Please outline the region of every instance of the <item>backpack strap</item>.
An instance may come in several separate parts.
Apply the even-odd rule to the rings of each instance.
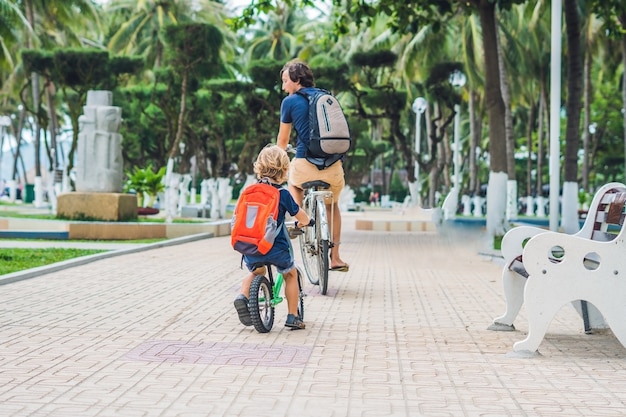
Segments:
[[[295,92],[295,94],[296,94],[303,97],[307,99],[308,102],[309,95],[310,94],[308,94],[301,89]]]
[[[295,94],[299,95],[308,99],[313,95],[309,93],[307,93],[303,88],[295,92]],[[316,91],[316,93],[321,93],[332,94],[330,91],[322,88],[317,87],[313,87]]]
[[[263,177],[256,182],[264,184],[269,185],[280,190],[282,187],[282,185],[274,183],[267,177]]]

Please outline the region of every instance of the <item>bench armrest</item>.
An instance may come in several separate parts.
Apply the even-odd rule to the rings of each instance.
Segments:
[[[501,245],[501,250],[503,257],[508,265],[517,257],[522,255],[525,242],[529,239],[541,233],[547,232],[547,230],[542,228],[531,226],[518,226],[508,231],[503,237]]]
[[[604,185],[597,190],[591,203],[584,223],[580,230],[574,235],[586,238],[591,238],[594,230],[599,206],[606,197],[606,193],[613,191],[622,192],[626,191],[626,187],[623,183],[612,182]]]

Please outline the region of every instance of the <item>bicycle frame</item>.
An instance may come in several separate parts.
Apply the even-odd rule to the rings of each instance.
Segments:
[[[321,225],[319,225],[322,239],[327,240],[332,244],[332,234],[333,216],[332,207],[334,203],[333,194],[331,191],[323,190],[308,190],[307,197],[310,199],[309,204],[309,208],[313,202],[318,205],[318,210],[320,214]],[[330,199],[331,214],[330,215],[331,218],[329,223],[325,200]],[[323,205],[323,210],[319,205]]]
[[[334,204],[332,191],[328,190],[329,185],[325,181],[318,180],[301,184],[305,191],[303,203],[303,208],[311,218],[315,220],[315,225],[310,229],[304,231],[300,236],[300,247],[306,273],[309,280],[313,285],[319,285],[321,294],[326,295],[328,283],[329,255],[329,250],[333,246],[332,239],[332,212],[330,225],[327,210],[327,205],[332,209]]]
[[[278,273],[275,282],[273,278],[273,273],[270,266],[268,268],[268,278],[270,282],[270,285],[272,285],[273,297],[270,301],[270,304],[274,307],[282,302],[284,298],[280,296],[280,292],[284,283],[284,278],[282,273]],[[264,297],[260,297],[258,301],[265,301]]]

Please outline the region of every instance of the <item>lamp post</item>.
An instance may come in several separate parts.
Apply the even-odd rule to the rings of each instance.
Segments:
[[[412,110],[416,113],[415,132],[415,146],[414,169],[414,174],[416,186],[416,193],[415,204],[419,206],[420,204],[421,188],[421,184],[419,178],[419,169],[418,156],[420,153],[421,131],[421,117],[427,107],[427,103],[426,99],[422,97],[419,97],[414,100],[412,107]]]

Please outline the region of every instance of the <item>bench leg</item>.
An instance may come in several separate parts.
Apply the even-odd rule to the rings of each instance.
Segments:
[[[606,322],[615,336],[626,349],[626,322],[624,319],[624,302],[622,296],[618,296],[604,299],[601,305],[603,314]],[[617,293],[623,294],[623,289]]]
[[[523,351],[536,352],[543,339],[552,320],[560,308],[572,300],[569,294],[564,294],[563,289],[558,285],[548,285],[549,277],[542,280],[533,279],[532,275],[528,280],[525,288],[526,308],[528,316],[528,333],[526,339],[515,343],[513,349],[517,352]]]
[[[499,331],[514,331],[515,329],[513,323],[519,312],[524,301],[524,288],[526,284],[526,279],[517,273],[512,271],[505,267],[502,273],[502,278],[506,303],[506,309],[503,315],[494,319],[492,324],[488,328],[488,330]]]

